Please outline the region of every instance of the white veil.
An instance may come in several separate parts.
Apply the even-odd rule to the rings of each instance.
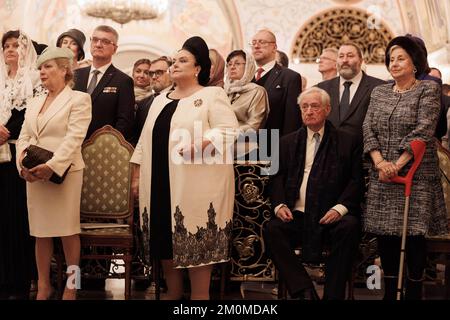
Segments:
[[[37,55],[31,40],[26,34],[21,32],[18,41],[19,46],[18,49],[19,58],[18,63],[18,70],[14,79],[10,80],[8,78],[8,68],[4,60],[3,48],[0,48],[0,124],[6,124],[10,117],[13,109],[21,110],[26,107],[25,99],[32,97],[34,88],[39,85],[40,81],[39,77],[39,73],[36,68],[36,63]]]

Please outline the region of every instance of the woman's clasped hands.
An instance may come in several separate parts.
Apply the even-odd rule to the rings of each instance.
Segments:
[[[376,165],[376,169],[378,170],[379,176],[379,181],[386,182],[390,182],[390,181],[393,177],[397,176],[400,169],[398,165],[395,163],[384,160],[382,161]]]

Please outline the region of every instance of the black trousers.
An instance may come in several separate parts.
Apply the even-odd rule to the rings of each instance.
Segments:
[[[286,281],[286,285],[290,295],[294,297],[306,289],[312,288],[313,284],[301,261],[295,254],[294,248],[301,246],[303,218],[303,213],[293,212],[294,218],[291,222],[284,222],[277,218],[270,221],[264,229],[264,239],[268,248],[268,253],[273,260],[275,265],[278,269],[281,277]],[[341,300],[345,299],[345,294],[346,282],[351,274],[353,261],[359,244],[360,230],[360,226],[359,219],[350,215],[345,215],[337,222],[330,225],[325,228],[326,238],[329,243],[330,249],[330,255],[325,263],[326,273],[326,279],[324,291],[324,299],[333,300]]]
[[[423,275],[426,264],[427,253],[426,246],[426,241],[424,236],[407,236],[406,242],[405,263],[408,271],[403,275],[406,280],[405,300],[420,300],[422,297],[422,291]],[[401,237],[397,236],[377,236],[378,248],[384,275],[385,289],[384,300],[395,300],[396,298],[398,275],[400,260]]]

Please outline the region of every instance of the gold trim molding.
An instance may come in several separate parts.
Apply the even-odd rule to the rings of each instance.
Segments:
[[[313,63],[320,55],[323,49],[331,47],[339,48],[342,43],[349,41],[354,42],[360,46],[363,51],[365,62],[370,64],[379,63],[384,63],[384,51],[389,41],[393,38],[393,34],[384,23],[380,19],[361,10],[353,8],[334,8],[320,14],[312,18],[302,26],[296,36],[291,56],[293,60],[299,59],[300,63]]]

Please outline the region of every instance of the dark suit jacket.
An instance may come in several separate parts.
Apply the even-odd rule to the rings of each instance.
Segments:
[[[344,130],[358,134],[362,139],[362,127],[370,101],[370,96],[373,88],[386,82],[380,79],[369,76],[364,73],[358,88],[351,102],[349,111],[343,120],[340,120],[339,115],[340,96],[339,94],[340,76],[322,82],[317,85],[319,88],[323,89],[330,95],[331,105],[331,111],[328,118],[336,128]]]
[[[132,78],[119,70],[112,65],[110,65],[91,95],[92,101],[92,120],[87,132],[86,139],[89,138],[94,131],[106,125],[110,125],[121,132],[127,140],[131,140],[133,134],[135,97],[134,96],[134,87]],[[89,75],[91,67],[88,67],[75,70],[75,85],[73,89],[79,91],[86,92],[87,90]]]
[[[305,203],[305,214],[302,235],[302,247],[306,255],[305,259],[313,261],[320,258],[322,235],[323,228],[318,221],[324,216],[327,211],[337,204],[342,204],[349,210],[348,214],[359,217],[361,213],[361,202],[363,198],[364,186],[362,166],[362,145],[357,135],[348,132],[336,129],[328,120],[325,125],[325,131],[308,179]],[[294,209],[295,203],[299,197],[299,192],[303,178],[305,161],[307,132],[306,126],[282,138],[280,142],[280,165],[278,173],[271,179],[270,186],[271,201],[273,209],[281,203],[286,204],[290,210]]]
[[[142,131],[144,125],[150,108],[153,101],[155,97],[156,96],[152,95],[148,97],[137,103],[137,107],[135,117],[135,123],[133,136],[132,141],[132,145],[136,145],[138,141]]]
[[[301,92],[301,75],[290,69],[281,67],[276,63],[274,67],[270,72],[267,79],[263,85],[268,94],[269,104],[270,109],[265,127],[267,129],[280,129],[280,137],[297,130],[301,127],[301,117],[299,108],[297,103],[297,99]]]

